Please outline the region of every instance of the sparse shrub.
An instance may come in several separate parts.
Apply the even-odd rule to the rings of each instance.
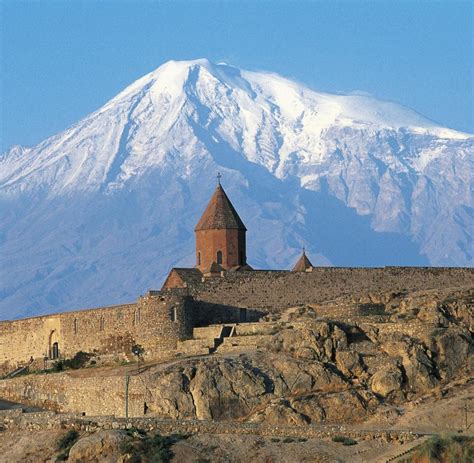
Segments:
[[[284,438],[283,442],[286,443],[290,443],[295,442],[295,439],[290,437],[285,437],[287,438]]]
[[[349,446],[356,445],[357,443],[357,441],[353,439],[349,438],[345,438],[343,442],[341,443],[345,446]]]
[[[65,366],[64,367],[64,362],[61,360],[57,360],[59,361],[54,362],[52,368],[53,371],[56,372],[60,372],[64,370]]]
[[[415,449],[411,455],[403,460],[404,463],[419,463],[427,461],[431,463],[469,463],[474,461],[474,438],[469,436],[447,435],[449,436],[433,436]]]
[[[357,443],[358,442],[350,438],[338,435],[334,437],[333,436],[332,441],[335,442],[341,443],[346,446],[356,445]]]
[[[298,442],[305,442],[308,440],[305,438],[298,438]]]
[[[333,442],[338,442],[342,443],[345,439],[345,438],[346,437],[342,436],[336,435],[338,436],[334,436],[332,439]]]
[[[64,366],[67,368],[76,369],[80,369],[85,367],[87,363],[93,355],[93,354],[81,351],[80,351],[75,354],[73,358],[64,361]]]
[[[63,451],[56,456],[56,461],[66,461],[68,459],[69,455],[69,450],[65,451]]]
[[[358,308],[358,312],[360,316],[369,316],[382,315],[386,315],[385,306],[384,304],[378,303],[366,303],[364,304],[359,304]]]
[[[133,427],[126,430],[127,435],[131,436],[132,437],[144,437],[146,436],[146,432],[144,430],[137,428]]]
[[[156,434],[152,436],[148,436],[140,430],[129,429],[126,433],[133,437],[138,438],[138,440],[130,441],[122,443],[120,447],[122,454],[128,454],[129,456],[128,462],[138,463],[144,461],[152,463],[166,463],[170,461],[173,456],[171,446],[178,441],[187,437],[181,435],[163,436]]]
[[[129,440],[125,440],[121,442],[120,441],[119,449],[122,455],[123,454],[131,454],[133,453],[135,449],[133,443]]]
[[[77,440],[79,436],[78,432],[74,429],[68,431],[65,435],[60,438],[57,443],[57,450],[64,450],[71,447]]]
[[[278,438],[271,438],[271,442],[280,442],[280,439]]]

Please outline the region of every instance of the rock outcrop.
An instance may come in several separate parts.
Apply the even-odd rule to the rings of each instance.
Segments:
[[[422,396],[444,389],[461,378],[472,377],[473,369],[473,290],[468,287],[452,290],[371,294],[358,299],[346,297],[323,304],[293,308],[279,314],[270,314],[263,322],[238,325],[234,336],[229,338],[213,354],[199,357],[178,357],[171,362],[149,366],[138,375],[134,369],[129,394],[129,404],[133,414],[140,416],[145,410],[148,415],[166,419],[253,422],[280,425],[325,424],[352,424],[366,421],[381,410],[394,409],[408,402],[415,402]],[[69,374],[26,376],[0,382],[0,394],[5,398],[60,411],[82,412],[86,410],[88,414],[122,414],[125,402],[123,372],[94,378],[94,369],[77,376]]]
[[[342,423],[364,421],[383,402],[400,403],[426,393],[454,378],[472,370],[471,361],[473,346],[470,324],[472,319],[471,290],[444,293],[434,292],[407,294],[371,294],[364,300],[353,301],[341,300],[333,305],[309,306],[290,309],[279,316],[272,314],[266,321],[274,324],[273,332],[265,325],[266,339],[263,349],[234,356],[214,357],[174,365],[158,375],[148,379],[153,386],[150,413],[169,418],[188,418],[293,424],[310,423]]]

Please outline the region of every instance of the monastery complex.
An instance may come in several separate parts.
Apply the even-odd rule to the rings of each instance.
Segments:
[[[246,227],[222,187],[219,183],[195,229],[196,245],[196,266],[192,268],[172,268],[161,290],[152,290],[137,299],[135,303],[56,314],[0,323],[0,368],[3,375],[22,368],[42,369],[61,358],[71,358],[79,351],[91,353],[102,361],[130,359],[131,347],[138,344],[143,347],[145,360],[169,357],[184,349],[194,349],[198,355],[205,348],[208,354],[216,345],[203,345],[192,338],[197,329],[206,328],[215,331],[215,344],[221,343],[223,336],[229,336],[236,325],[257,321],[264,315],[300,305],[329,301],[340,296],[363,294],[382,290],[395,292],[410,289],[427,289],[472,282],[474,274],[473,269],[453,268],[424,268],[406,267],[358,268],[314,267],[304,252],[292,270],[254,270],[247,264],[246,239]]]

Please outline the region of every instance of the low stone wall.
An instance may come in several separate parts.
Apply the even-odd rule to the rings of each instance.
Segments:
[[[314,425],[296,426],[267,425],[260,423],[219,422],[199,420],[166,420],[154,418],[119,418],[112,416],[91,417],[69,414],[57,414],[49,412],[24,413],[20,410],[11,410],[9,411],[0,411],[0,421],[5,429],[14,430],[20,429],[33,430],[56,429],[69,429],[73,428],[81,431],[94,432],[100,430],[122,429],[122,430],[134,428],[144,430],[148,432],[158,432],[162,434],[213,434],[254,435],[285,438],[283,437],[329,439],[337,435],[342,435],[358,440],[381,440],[387,442],[395,440],[397,441],[406,442],[419,438],[422,434],[406,430],[353,430],[340,426],[318,426]]]
[[[126,376],[111,376],[101,375],[83,377],[79,372],[76,376],[76,372],[57,373],[22,376],[15,378],[0,381],[0,397],[3,399],[57,412],[77,413],[89,415],[108,415],[125,416]],[[143,416],[143,405],[146,400],[146,387],[141,376],[130,376],[128,383],[128,398],[129,416]],[[129,373],[133,374],[133,370]]]
[[[265,335],[274,334],[276,331],[278,325],[274,322],[261,322],[257,323],[239,324],[235,326],[235,336],[242,336]]]
[[[196,339],[205,339],[207,340],[217,338],[219,337],[222,330],[222,325],[210,325],[212,326],[204,327],[198,327],[193,329],[193,338]]]

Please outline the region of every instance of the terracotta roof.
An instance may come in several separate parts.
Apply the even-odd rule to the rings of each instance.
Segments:
[[[172,271],[174,270],[180,277],[181,278],[183,282],[190,283],[198,283],[201,281],[202,275],[201,271],[199,269],[195,268],[173,268]]]
[[[221,185],[219,183],[201,218],[195,228],[195,231],[210,229],[233,229],[246,230],[246,228],[232,204],[226,194]]]
[[[312,263],[310,261],[306,255],[304,249],[302,253],[302,254],[295,265],[292,270],[293,271],[297,272],[298,271],[305,271],[313,267]]]

